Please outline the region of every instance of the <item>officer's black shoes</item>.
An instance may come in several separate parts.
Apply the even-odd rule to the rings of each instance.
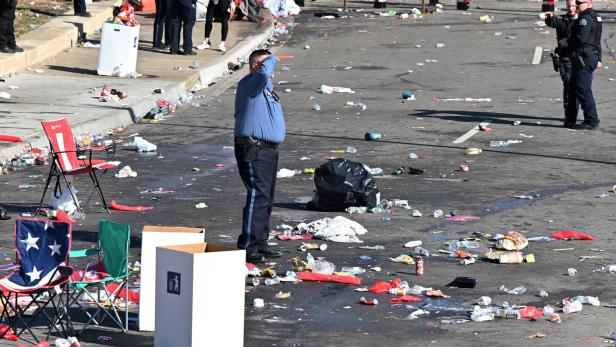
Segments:
[[[14,46],[10,46],[9,48],[15,52],[18,53],[20,53],[24,51],[24,49],[16,45]]]
[[[278,258],[282,256],[282,251],[269,247],[263,247],[258,249],[258,254],[262,255],[266,257],[274,258]]]
[[[91,13],[86,11],[85,12],[77,13],[75,13],[76,16],[85,17],[91,17]]]
[[[582,123],[576,127],[577,129],[584,130],[596,130],[599,128],[598,124],[596,124]]]
[[[14,54],[15,52],[14,50],[8,47],[2,47],[4,48],[0,48],[0,52],[3,53],[10,54]]]
[[[257,253],[246,253],[246,262],[249,263],[262,263],[266,260],[264,256]]]
[[[570,123],[566,121],[564,123],[564,127],[570,129],[576,129],[576,124],[574,123]]]
[[[194,51],[188,51],[190,52],[182,51],[184,52],[180,52],[180,54],[185,55],[195,55],[198,54]]]

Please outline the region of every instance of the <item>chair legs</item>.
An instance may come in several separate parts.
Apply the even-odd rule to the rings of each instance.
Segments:
[[[93,196],[96,191],[100,197],[104,207],[107,211],[109,213],[111,212],[110,211],[103,194],[102,190],[100,186],[100,181],[98,177],[94,171],[90,171],[89,174],[92,181],[95,186],[95,188],[90,194],[90,195],[84,205],[83,210],[84,212],[87,206],[87,205]],[[103,170],[103,176],[107,171],[108,170]]]
[[[37,209],[34,215],[38,215],[42,207],[46,193],[49,187],[49,185],[53,177],[57,175],[54,174],[55,167],[55,164],[52,164],[50,168],[50,169],[47,180],[45,185],[43,194],[40,201]]]
[[[126,286],[126,282],[122,282],[122,284],[110,292],[104,284],[96,287],[98,291],[97,293],[92,293],[86,288],[74,292],[69,300],[69,307],[75,304],[79,309],[83,311],[88,318],[79,331],[80,334],[91,325],[97,326],[103,323],[107,317],[124,332],[128,332],[128,298],[123,321],[117,306],[117,302],[120,298],[118,297],[122,290]],[[78,298],[85,294],[97,307],[90,307],[90,309],[96,309],[92,314],[89,310],[88,312],[88,307],[80,302]],[[105,298],[101,298],[100,288],[104,290]]]

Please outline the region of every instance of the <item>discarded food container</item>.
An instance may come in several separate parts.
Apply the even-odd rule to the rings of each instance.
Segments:
[[[156,248],[156,297],[155,320],[155,346],[202,346],[205,341],[212,346],[244,346],[244,307],[245,298],[246,254],[245,250],[239,250],[209,243],[197,243]]]
[[[366,133],[365,136],[365,140],[370,141],[376,141],[381,139],[382,135],[378,133]]]
[[[467,154],[465,155],[480,155],[478,154],[482,153],[482,149],[478,148],[467,148],[465,153]]]

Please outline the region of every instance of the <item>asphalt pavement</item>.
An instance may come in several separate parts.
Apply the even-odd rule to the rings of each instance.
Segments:
[[[387,213],[350,214],[308,211],[303,205],[313,197],[314,185],[311,174],[278,179],[276,201],[271,225],[291,224],[341,215],[362,224],[369,232],[361,237],[365,245],[384,245],[384,250],[357,249],[357,244],[328,242],[327,250],[312,253],[340,266],[381,267],[381,271],[366,271],[361,287],[398,277],[413,284],[440,289],[451,298],[426,298],[410,307],[388,304],[389,295],[358,292],[350,285],[312,282],[246,287],[245,345],[250,346],[337,346],[341,345],[432,346],[572,346],[608,346],[610,332],[616,329],[614,309],[604,305],[616,302],[614,275],[592,272],[598,267],[615,263],[614,228],[615,193],[608,193],[616,183],[613,146],[616,124],[613,118],[614,15],[609,3],[594,3],[604,19],[604,68],[595,72],[594,90],[602,123],[599,131],[568,130],[562,127],[561,81],[550,65],[548,50],[554,48],[555,33],[538,24],[540,3],[474,1],[470,12],[456,11],[453,2],[445,4],[445,11],[414,20],[375,16],[370,4],[351,3],[352,10],[345,18],[319,19],[312,12],[324,10],[338,12],[339,3],[319,1],[289,24],[293,32],[275,54],[295,56],[278,64],[274,81],[286,115],[288,135],[280,150],[280,168],[303,170],[316,167],[332,156],[341,156],[385,171],[375,177],[383,199],[405,199],[424,216],[412,218],[410,210],[395,209]],[[241,227],[241,211],[246,194],[235,166],[232,147],[234,84],[246,73],[245,69],[200,92],[199,106],[183,105],[174,115],[157,124],[133,124],[122,137],[138,134],[159,146],[156,154],[139,154],[122,149],[117,158],[138,172],[138,178],[106,177],[102,184],[108,197],[128,205],[153,205],[155,210],[143,213],[103,212],[98,204],[75,227],[75,247],[89,247],[95,241],[97,220],[104,218],[131,224],[134,236],[131,261],[139,260],[139,232],[143,225],[204,226],[208,242],[233,245]],[[437,250],[446,248],[450,240],[469,237],[475,232],[494,234],[517,230],[529,237],[547,235],[566,228],[596,236],[596,241],[531,242],[525,252],[535,255],[536,263],[496,264],[481,259],[467,267]],[[562,323],[507,319],[451,325],[442,320],[466,317],[480,296],[490,296],[494,304],[557,305],[565,298],[577,295],[598,296],[604,306],[584,306],[582,313],[561,314]],[[47,167],[33,167],[1,177],[0,206],[8,207],[12,215],[30,210],[37,199]],[[133,331],[127,335],[92,328],[82,340],[86,346],[139,344],[152,345],[152,335]],[[401,245],[419,239],[433,254],[425,260],[425,275],[416,277],[414,266],[392,263],[388,258],[412,252]],[[299,241],[270,240],[286,252],[273,266],[279,274],[291,269],[290,258],[307,256],[298,249]],[[434,209],[481,218],[475,222],[458,223],[432,217]],[[459,275],[477,279],[476,289],[457,289],[444,286]],[[481,131],[459,145],[453,142],[481,122],[489,122],[490,131]],[[356,93],[321,94],[318,88],[322,85],[349,87]],[[425,170],[422,175],[390,175],[399,165]],[[3,233],[1,253],[11,254],[12,233]],[[524,286],[527,292],[516,296],[499,291],[501,284],[508,288]],[[405,318],[418,307],[431,312],[412,321]],[[493,140],[520,140],[502,148],[489,147]],[[541,64],[531,64],[535,47],[543,47]],[[378,306],[360,305],[361,296],[378,298]],[[366,131],[383,134],[381,141],[364,141]],[[481,155],[465,156],[468,147],[483,148]],[[494,243],[483,239],[478,254],[482,255]],[[264,309],[252,306],[255,297],[265,299]],[[402,100],[403,91],[414,93],[416,101]],[[407,11],[418,4],[388,4]],[[335,152],[350,146],[358,150],[353,154]],[[350,101],[367,105],[365,110],[346,105]],[[109,343],[98,342],[100,334],[114,337]],[[286,299],[273,298],[280,291],[292,294]],[[576,277],[567,276],[570,266],[578,270]],[[541,339],[526,338],[539,332],[547,334]],[[490,23],[479,20],[484,14],[493,17]],[[19,190],[21,182],[38,186]],[[3,230],[10,230],[11,221],[1,223]],[[209,205],[204,209],[194,208],[200,201]],[[469,166],[469,172],[459,170],[461,163]],[[416,153],[420,159],[410,160],[409,153]],[[540,289],[550,294],[539,298]]]

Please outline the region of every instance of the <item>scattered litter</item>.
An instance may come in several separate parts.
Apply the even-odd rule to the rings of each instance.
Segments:
[[[289,178],[295,176],[296,174],[300,174],[303,172],[299,170],[292,170],[284,168],[278,171],[276,177],[279,178]]]
[[[204,203],[202,202],[197,204],[196,203],[195,208],[200,209],[207,208],[208,206]]]
[[[116,175],[115,173],[115,177],[120,178],[127,178],[131,177],[132,178],[137,177],[137,172],[133,171],[130,166],[124,166]]]
[[[338,93],[349,93],[353,94],[356,92],[349,88],[343,87],[329,86],[325,85],[321,85],[320,89],[321,93],[326,94],[331,94],[335,92]]]
[[[131,206],[116,204],[118,203],[114,200],[111,201],[110,209],[120,211],[125,211],[142,212],[152,210],[155,208],[153,207],[135,206]]]

